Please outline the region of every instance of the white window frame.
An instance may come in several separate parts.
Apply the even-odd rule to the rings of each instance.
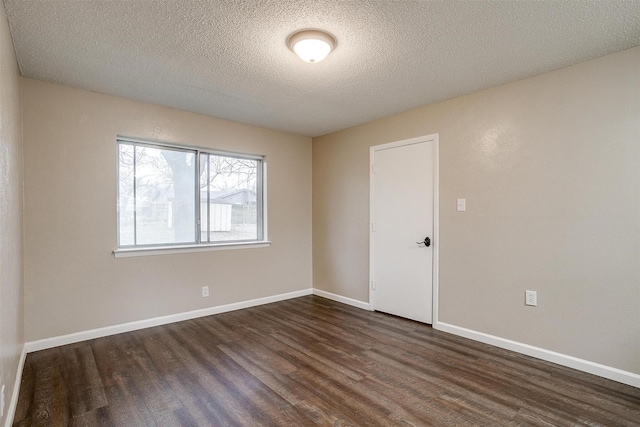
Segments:
[[[116,143],[116,237],[118,246],[113,252],[115,258],[126,257],[171,254],[195,252],[257,248],[269,247],[271,243],[267,236],[267,167],[266,156],[226,151],[202,147],[184,145],[172,143],[144,140],[120,136],[116,136]],[[119,246],[120,239],[119,184],[120,161],[119,148],[121,144],[128,144],[134,146],[145,146],[155,148],[195,152],[196,172],[194,179],[196,183],[195,208],[196,242],[187,244],[154,244]],[[258,160],[258,165],[256,191],[258,200],[257,215],[258,239],[214,242],[201,242],[201,193],[199,184],[200,166],[200,160],[201,154],[207,154],[243,159]]]

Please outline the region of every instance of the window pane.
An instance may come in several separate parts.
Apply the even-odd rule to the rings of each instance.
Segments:
[[[195,152],[168,149],[143,146],[135,146],[136,172],[135,186],[136,216],[136,245],[188,243],[195,243],[196,232],[195,215],[195,175],[196,169]]]
[[[135,245],[134,234],[134,190],[133,186],[134,180],[134,150],[132,145],[119,144],[119,172],[118,170],[119,181],[118,202],[119,246]]]
[[[258,205],[257,188],[258,166],[259,161],[255,160],[234,158],[210,154],[208,165],[209,172],[206,186],[201,193],[208,194],[209,199],[208,208],[208,237],[211,242],[254,240],[259,239],[258,228]],[[206,197],[201,202],[207,203]]]
[[[258,158],[248,159],[199,151],[195,148],[185,148],[124,140],[118,140],[118,247],[253,241],[263,239],[262,212],[262,160]]]

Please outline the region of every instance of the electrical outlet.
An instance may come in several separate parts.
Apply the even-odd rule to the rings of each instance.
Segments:
[[[3,384],[0,389],[0,417],[1,419],[4,415],[5,401],[5,385]]]
[[[208,297],[209,295],[209,287],[207,286],[203,286],[202,289],[202,297]]]
[[[537,306],[537,292],[535,291],[526,290],[525,293],[525,304],[529,306]]]

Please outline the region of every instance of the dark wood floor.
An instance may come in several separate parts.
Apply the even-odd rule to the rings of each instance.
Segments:
[[[94,340],[29,354],[26,360],[14,426],[300,426],[442,426],[455,425],[484,426],[517,425],[562,426],[577,425],[602,426],[640,426],[640,389],[625,385],[434,330],[428,326],[378,313],[372,313],[311,296]]]

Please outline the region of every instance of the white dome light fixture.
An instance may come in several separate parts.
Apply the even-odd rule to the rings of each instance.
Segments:
[[[335,38],[331,35],[323,31],[317,30],[303,30],[294,33],[288,37],[287,42],[288,47],[294,52],[303,60],[310,63],[320,62],[335,48],[336,42]]]

